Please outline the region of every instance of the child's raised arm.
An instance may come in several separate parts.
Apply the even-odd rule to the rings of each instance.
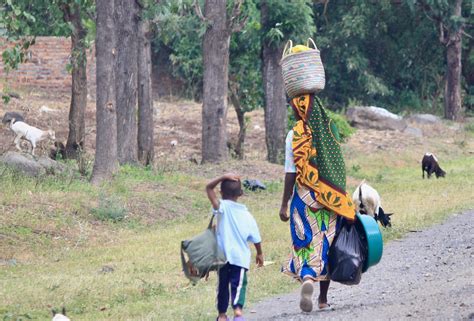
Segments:
[[[214,189],[221,182],[225,180],[239,181],[240,177],[235,174],[229,173],[214,179],[207,184],[206,188],[206,192],[209,199],[212,205],[213,209],[218,210],[219,208],[219,201]]]

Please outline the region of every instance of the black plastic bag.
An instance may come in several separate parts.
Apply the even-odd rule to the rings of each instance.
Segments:
[[[328,263],[329,267],[330,279],[334,281],[348,285],[354,285],[360,283],[363,266],[367,255],[367,250],[362,241],[355,224],[349,224],[345,223],[342,227],[332,244],[329,251],[329,259]]]

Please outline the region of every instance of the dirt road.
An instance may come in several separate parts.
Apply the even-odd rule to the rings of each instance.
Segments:
[[[293,321],[300,320],[427,320],[474,320],[474,209],[467,212],[451,216],[443,224],[421,231],[411,233],[404,239],[390,242],[384,249],[384,254],[381,262],[367,271],[363,276],[360,284],[355,286],[347,286],[336,283],[331,283],[329,298],[333,311],[315,311],[308,313],[301,313],[299,309],[299,293],[294,293],[266,300],[247,309],[247,320],[271,320]],[[315,299],[320,291],[315,288]]]

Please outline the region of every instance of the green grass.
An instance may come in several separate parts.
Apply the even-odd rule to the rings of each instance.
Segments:
[[[126,167],[109,183],[97,188],[76,176],[29,178],[1,168],[0,203],[0,259],[16,259],[19,264],[0,266],[0,317],[10,321],[25,315],[37,320],[49,319],[51,307],[65,306],[74,320],[214,320],[216,275],[212,274],[209,280],[192,287],[180,271],[179,242],[200,232],[208,223],[210,206],[204,194],[204,187],[207,179],[200,174],[200,167],[196,166],[195,174]],[[347,159],[348,174],[355,178],[348,188],[352,191],[356,182],[364,178],[381,193],[386,212],[394,212],[392,229],[383,231],[385,240],[401,237],[404,233],[439,222],[452,213],[474,207],[474,162],[471,155],[460,153],[450,153],[441,166],[448,172],[445,179],[421,180],[421,170],[415,154],[408,151],[394,158],[387,154],[365,156],[361,154]],[[276,263],[260,269],[252,267],[249,276],[248,302],[252,303],[260,299],[295,289],[298,285],[278,271],[291,249],[288,225],[279,221],[278,212],[283,185],[281,180],[266,181],[269,190],[255,193],[247,192],[241,201],[247,205],[260,225],[265,259]],[[94,209],[110,206],[99,201],[110,196],[126,209],[125,218],[115,223],[111,220],[101,220],[94,216]],[[113,267],[113,272],[101,272],[104,266]]]

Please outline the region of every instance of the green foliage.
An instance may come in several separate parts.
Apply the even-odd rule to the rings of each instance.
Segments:
[[[91,212],[95,218],[104,221],[111,221],[115,223],[124,220],[127,213],[127,211],[116,196],[108,196],[102,193],[99,196],[99,203],[98,207],[91,210]]]
[[[7,0],[7,3],[0,12],[0,18],[7,30],[7,34],[10,39],[17,39],[24,36],[65,36],[69,35],[69,26],[63,20],[63,14],[60,8],[61,0],[37,0],[33,2],[28,0]]]
[[[260,14],[255,5],[252,1],[247,1],[243,8],[243,15],[248,17],[247,23],[241,32],[235,33],[231,36],[230,51],[230,68],[229,70],[230,86],[235,88],[236,95],[244,112],[253,110],[263,105],[263,92],[261,68],[261,60],[258,59],[261,50],[260,35],[261,28],[260,19]]]
[[[432,104],[439,97],[435,93],[440,91],[442,87],[441,80],[444,73],[443,58],[443,48],[438,44],[437,33],[431,22],[423,20],[405,4],[395,5],[387,0],[376,2],[363,2],[351,3],[344,1],[337,4],[329,3],[326,12],[323,5],[315,5],[315,21],[318,31],[315,41],[320,48],[326,72],[326,89],[320,94],[340,108],[347,105],[350,100],[357,100],[365,104],[376,104],[397,111],[405,107],[414,108]]]
[[[330,118],[336,125],[338,129],[340,137],[342,142],[346,142],[349,137],[356,131],[348,122],[344,115],[330,110],[326,108],[325,110]],[[296,122],[295,116],[293,111],[290,106],[288,109],[288,130],[291,130],[294,126]]]
[[[10,48],[5,49],[2,54],[2,58],[5,68],[6,73],[13,69],[17,69],[20,64],[25,61],[26,55],[26,51],[30,46],[34,44],[34,38],[32,39],[23,39],[19,42],[14,45]]]
[[[25,54],[30,45],[34,44],[34,37],[41,36],[56,36],[69,37],[73,31],[72,26],[66,19],[65,14],[65,9],[74,10],[78,8],[81,10],[82,22],[88,30],[88,35],[86,41],[88,46],[93,39],[95,32],[95,25],[93,15],[95,11],[94,0],[74,0],[74,2],[66,0],[35,0],[34,2],[27,0],[8,0],[0,12],[0,24],[6,31],[7,39],[11,41],[20,40],[14,47],[5,49],[2,55],[3,61],[7,69],[16,69],[20,63],[24,62],[25,58]]]
[[[341,140],[344,142],[354,133],[355,133],[355,128],[352,127],[348,122],[345,116],[341,114],[327,110],[326,110],[328,114],[331,119],[336,125],[338,129]]]
[[[189,97],[200,98],[202,89],[202,79],[203,69],[201,48],[202,38],[205,32],[205,26],[198,17],[194,15],[193,6],[193,0],[174,1],[170,0],[164,0],[159,4],[151,7],[148,14],[153,16],[153,21],[156,28],[155,36],[153,40],[152,47],[155,53],[164,52],[169,55],[169,59],[173,65],[172,70],[173,75],[183,81],[185,85],[186,91],[185,95]]]
[[[262,27],[262,39],[272,45],[278,47],[282,45],[285,41],[290,40],[296,43],[306,43],[307,38],[312,36],[316,30],[313,21],[313,13],[311,5],[313,1],[305,0],[266,0],[268,8],[268,15],[266,23]]]

